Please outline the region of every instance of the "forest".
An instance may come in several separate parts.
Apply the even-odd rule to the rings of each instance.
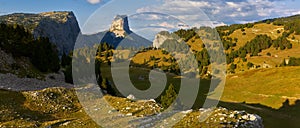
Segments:
[[[12,25],[0,24],[0,48],[6,52],[12,54],[14,58],[27,57],[31,60],[30,61],[39,71],[44,72],[55,72],[59,71],[60,67],[60,60],[59,60],[56,47],[50,42],[48,38],[40,37],[36,39],[36,38],[22,26],[18,25]]]

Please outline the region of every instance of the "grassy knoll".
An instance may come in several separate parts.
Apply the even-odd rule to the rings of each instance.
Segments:
[[[299,85],[300,77],[299,78],[300,71],[300,67],[284,67],[280,68],[260,69],[251,70],[246,72],[239,73],[232,75],[228,75],[223,95],[221,100],[228,102],[240,102],[253,103],[257,103],[277,109],[281,107],[283,102],[287,99],[291,101],[290,104],[293,104],[294,100],[300,99],[300,83]]]

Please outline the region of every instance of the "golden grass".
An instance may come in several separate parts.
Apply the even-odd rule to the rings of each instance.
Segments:
[[[132,58],[132,61],[137,64],[144,64],[145,61],[149,63],[146,63],[150,66],[153,66],[156,61],[158,64],[158,66],[162,66],[163,65],[168,66],[171,64],[167,62],[163,62],[162,59],[164,57],[168,59],[172,57],[170,55],[166,55],[162,53],[162,50],[150,50],[148,51],[136,54],[137,55]],[[158,59],[160,60],[153,61],[155,60],[150,61],[151,56],[153,56]],[[149,61],[151,62],[148,62]]]
[[[283,26],[276,26],[272,24],[260,23],[255,25],[251,28],[245,28],[245,31],[246,35],[241,35],[244,33],[240,30],[242,29],[239,29],[235,31],[230,35],[228,36],[232,38],[232,39],[237,38],[238,38],[237,46],[234,49],[236,50],[243,46],[248,42],[246,41],[251,41],[253,39],[258,35],[263,34],[265,34],[269,36],[273,39],[277,39],[283,32]],[[277,33],[277,30],[280,30],[281,33]]]
[[[187,43],[190,47],[191,50],[196,51],[201,51],[203,49],[202,46],[203,43],[201,39],[197,39],[194,37],[187,42]]]
[[[238,102],[255,103],[259,103],[273,108],[277,108],[277,109],[281,107],[283,102],[287,99],[294,101],[297,99],[300,99],[300,67],[283,67],[281,68],[259,69],[252,70],[245,72],[227,76],[226,83],[223,95],[221,99],[222,101],[231,102]]]

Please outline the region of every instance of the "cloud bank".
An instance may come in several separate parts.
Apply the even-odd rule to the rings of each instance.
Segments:
[[[226,23],[226,24],[241,23],[256,21],[270,18],[300,14],[300,9],[291,9],[284,3],[288,1],[293,2],[290,0],[162,0],[162,4],[154,6],[148,6],[138,9],[137,12],[159,12],[176,16],[180,19],[187,20],[191,22],[197,23],[197,20],[202,19],[203,15],[195,12],[195,10],[200,9],[208,16],[210,20],[221,24]]]

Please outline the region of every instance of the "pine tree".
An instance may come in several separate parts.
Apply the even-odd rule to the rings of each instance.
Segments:
[[[173,84],[170,84],[168,88],[165,93],[165,95],[161,96],[161,103],[162,107],[166,109],[171,105],[172,105],[172,104],[175,100],[177,96],[177,94],[175,90],[175,88]]]

